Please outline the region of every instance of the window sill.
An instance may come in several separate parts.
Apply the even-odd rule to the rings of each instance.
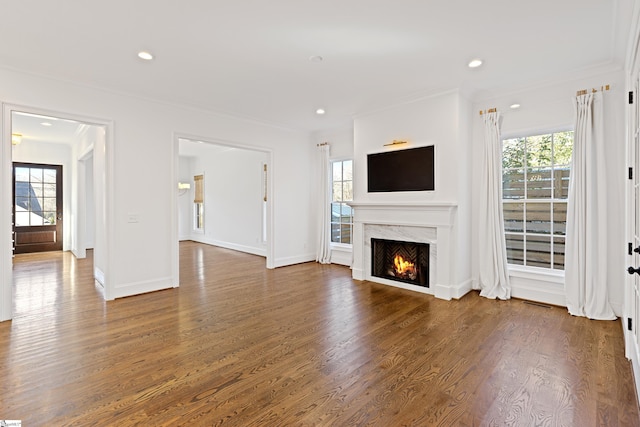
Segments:
[[[562,285],[564,285],[564,281],[565,275],[563,270],[549,270],[541,268],[508,265],[508,272],[510,277],[514,277],[526,279],[541,280],[546,282],[555,283]]]
[[[330,246],[331,250],[335,251],[346,252],[352,252],[352,250],[353,246],[351,244],[335,243],[331,243]]]

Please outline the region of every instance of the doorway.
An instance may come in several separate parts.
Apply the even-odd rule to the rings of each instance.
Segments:
[[[113,299],[109,279],[108,235],[107,230],[111,225],[110,193],[106,190],[112,187],[113,173],[106,167],[113,162],[112,122],[29,107],[3,104],[3,144],[0,150],[0,173],[2,190],[0,200],[0,240],[8,243],[15,239],[18,247],[17,253],[22,252],[21,243],[34,247],[44,243],[56,243],[55,250],[71,251],[78,258],[85,252],[87,240],[87,223],[96,227],[88,235],[95,236],[94,255],[94,276],[104,288],[104,299]],[[12,319],[13,314],[13,244],[0,247],[0,321]],[[19,201],[13,195],[17,186],[13,177],[13,162],[22,163],[23,170],[16,169],[16,173],[38,174],[37,169],[42,169],[42,197],[40,197],[37,177],[30,178],[18,177],[23,187],[29,187],[29,197],[22,195]],[[52,184],[51,171],[45,179],[45,168],[41,165],[61,165],[57,172],[56,192],[60,186],[61,206],[58,200],[54,209],[50,196],[53,186],[49,186],[46,204],[44,191],[46,184]],[[79,164],[87,164],[86,157],[95,150],[97,154],[93,156],[89,169],[96,179],[91,183],[80,169]],[[50,229],[21,228],[28,215],[29,228],[42,219],[43,226],[56,226]],[[13,223],[21,215],[22,221],[14,231]],[[91,185],[91,197],[86,196],[87,184]],[[86,219],[87,212],[97,217]],[[48,246],[40,250],[51,250],[54,246]],[[25,214],[25,206],[33,207]],[[96,206],[87,206],[87,199]],[[39,208],[33,201],[39,199]],[[80,216],[84,222],[80,224]]]
[[[55,165],[13,162],[13,218],[14,254],[51,251],[61,251],[63,247],[63,198],[62,165]]]
[[[272,209],[272,175],[271,164],[272,154],[269,150],[227,142],[190,137],[175,137],[175,172],[174,177],[176,185],[175,198],[176,213],[174,222],[175,250],[174,255],[175,265],[174,272],[178,272],[179,258],[178,243],[182,240],[191,240],[265,257],[266,268],[273,268]],[[205,220],[198,223],[193,221],[203,216]],[[196,186],[196,176],[200,185]],[[199,193],[196,198],[196,187]]]

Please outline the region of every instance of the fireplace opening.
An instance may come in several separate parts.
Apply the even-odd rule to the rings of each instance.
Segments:
[[[429,244],[425,243],[409,242],[371,238],[372,255],[371,260],[372,272],[372,276],[403,282],[425,287],[429,287]]]

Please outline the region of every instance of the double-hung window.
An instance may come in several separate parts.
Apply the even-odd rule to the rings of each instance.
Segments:
[[[353,160],[332,161],[332,191],[331,214],[331,243],[352,244],[353,216],[352,208],[346,203],[353,200]]]
[[[564,257],[567,203],[571,159],[573,144],[573,131],[564,131],[507,139],[503,140],[502,168],[503,172],[503,210],[508,263],[518,265],[556,270],[564,270]]]

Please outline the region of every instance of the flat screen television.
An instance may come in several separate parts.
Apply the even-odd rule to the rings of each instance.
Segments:
[[[413,191],[434,191],[434,145],[422,147],[371,154],[367,155],[368,192],[390,192]]]

